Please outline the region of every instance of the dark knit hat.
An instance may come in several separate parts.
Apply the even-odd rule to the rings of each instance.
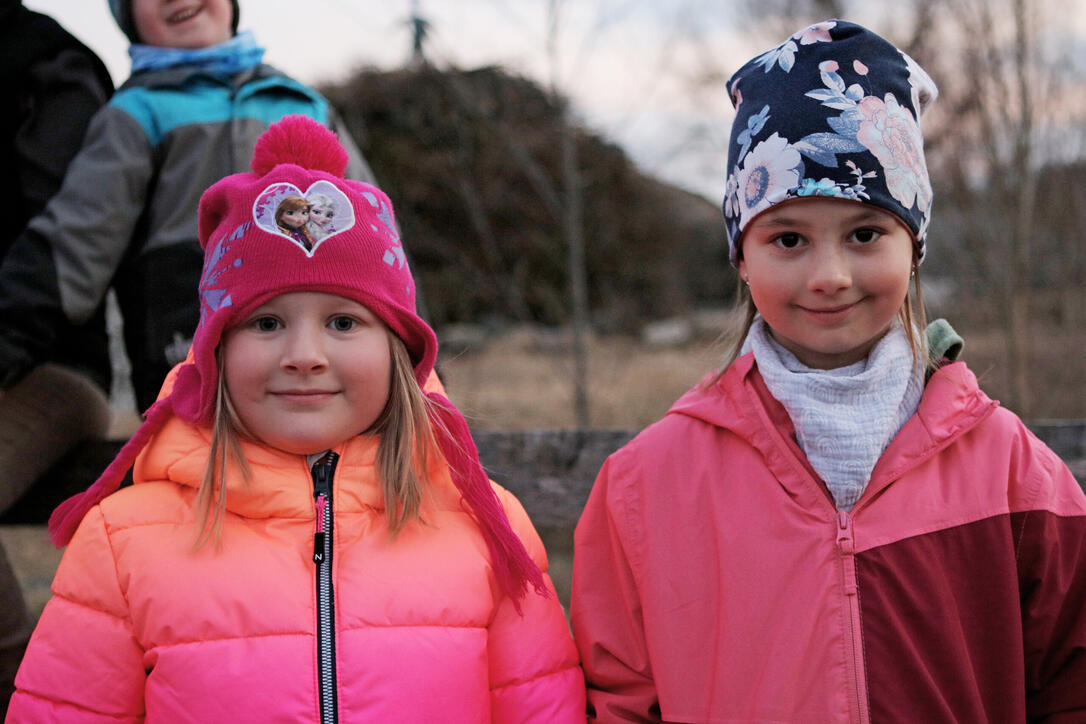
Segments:
[[[132,0],[109,0],[109,7],[119,27],[132,43],[141,43],[133,17],[131,6]],[[231,0],[233,12],[233,18],[231,28],[232,34],[236,36],[239,20],[240,10],[238,0]]]
[[[212,424],[219,376],[215,351],[224,333],[273,297],[296,291],[326,292],[358,301],[378,317],[405,343],[413,364],[416,382],[422,387],[433,370],[437,352],[437,337],[416,311],[416,289],[398,233],[390,200],[377,186],[342,178],[348,163],[347,153],[330,130],[306,116],[289,116],[271,126],[256,142],[250,172],[224,177],[205,192],[199,205],[199,239],[206,255],[200,285],[201,319],[195,333],[189,360],[179,367],[171,391],[148,410],[145,422],[91,489],[60,505],[49,522],[54,541],[65,544],[89,508],[116,489],[142,448],[172,415],[198,426]],[[546,590],[541,573],[514,532],[480,462],[466,422],[454,405],[441,394],[429,391],[432,428],[453,481],[486,540],[496,576],[508,593],[518,599],[529,583],[541,593]],[[293,228],[279,221],[279,208],[299,203],[331,207],[331,222],[322,229]]]
[[[733,265],[737,262],[742,231],[757,214],[787,199],[812,196],[849,199],[879,206],[897,215],[915,235],[921,259],[932,205],[932,191],[924,157],[919,116],[938,95],[935,84],[913,59],[880,36],[858,25],[840,20],[828,20],[798,31],[782,44],[747,62],[727,83],[736,112],[729,148],[727,183],[723,207]]]

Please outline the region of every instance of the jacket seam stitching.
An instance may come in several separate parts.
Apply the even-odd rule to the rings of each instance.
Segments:
[[[532,684],[540,680],[563,674],[577,669],[578,665],[567,665],[541,672],[528,678],[518,681],[514,681],[490,688],[490,692],[493,693],[526,685]]]
[[[114,578],[122,597],[127,612],[126,615],[120,618],[129,622],[131,628],[135,629],[132,624],[131,611],[131,603],[130,603],[127,590],[121,586],[120,579],[117,556],[110,531],[106,521],[105,512],[98,505],[103,532],[108,546],[113,567]],[[134,637],[134,629],[132,632]]]

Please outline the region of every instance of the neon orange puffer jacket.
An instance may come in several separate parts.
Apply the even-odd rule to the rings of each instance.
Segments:
[[[341,446],[331,483],[331,575],[324,609],[318,601],[314,483],[304,458],[257,445],[243,445],[254,474],[251,485],[230,481],[221,549],[193,551],[194,525],[192,505],[208,454],[209,432],[174,419],[155,437],[135,465],[135,484],[110,496],[86,516],[63,558],[53,584],[54,597],[46,607],[18,675],[8,721],[304,722],[336,720],[344,722],[584,722],[584,684],[576,653],[558,600],[527,593],[519,616],[492,575],[484,542],[441,463],[432,467],[423,505],[423,523],[410,524],[391,542],[373,466],[377,440],[362,435]],[[535,561],[546,570],[544,547],[521,506],[510,493],[495,486],[511,522]],[[323,611],[334,624],[320,644],[318,630]]]

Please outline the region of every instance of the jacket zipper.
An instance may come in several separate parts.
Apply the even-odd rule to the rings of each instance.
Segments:
[[[324,454],[313,464],[312,471],[316,517],[316,530],[314,536],[314,561],[316,569],[317,652],[318,656],[318,686],[321,724],[332,724],[338,721],[338,712],[335,643],[334,593],[332,580],[333,526],[334,521],[332,493],[332,485],[338,454],[330,451]]]
[[[851,516],[845,511],[837,511],[837,544],[842,563],[842,578],[848,613],[847,631],[849,650],[848,672],[849,676],[851,710],[857,721],[863,724],[870,722],[867,697],[866,668],[864,659],[855,558],[854,528]]]

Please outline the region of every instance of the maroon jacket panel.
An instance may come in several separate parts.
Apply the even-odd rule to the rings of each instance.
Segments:
[[[1065,712],[1069,721],[1082,721],[1086,707],[1086,616],[1086,556],[1086,516],[1063,517],[1047,511],[1037,510],[992,517],[964,525],[920,535],[866,551],[856,557],[872,722],[898,721],[905,710],[914,722],[998,722],[1051,721],[1045,717]]]

